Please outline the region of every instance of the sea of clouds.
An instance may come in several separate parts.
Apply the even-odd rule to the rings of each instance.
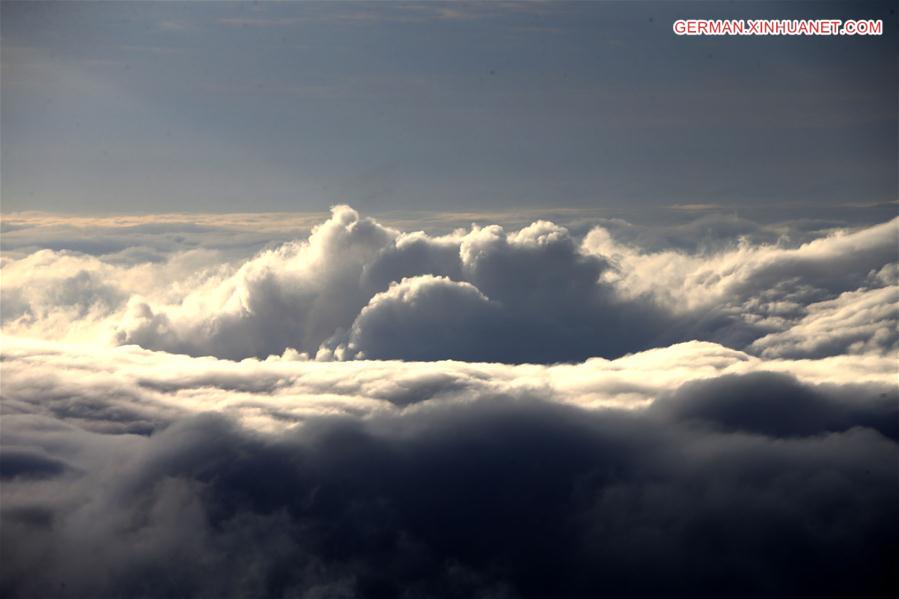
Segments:
[[[892,596],[899,585],[894,564],[899,523],[899,445],[897,220],[869,226],[764,225],[713,215],[663,228],[565,213],[551,220],[473,226],[459,215],[379,222],[340,205],[327,216],[137,217],[97,221],[28,214],[4,217],[2,271],[2,425],[0,439],[0,595],[14,597],[410,597],[759,596]]]

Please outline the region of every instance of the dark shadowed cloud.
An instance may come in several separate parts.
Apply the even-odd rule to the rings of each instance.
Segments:
[[[890,596],[897,583],[889,556],[899,530],[895,392],[887,402],[878,387],[808,386],[788,376],[760,373],[714,379],[681,387],[648,410],[591,410],[552,402],[538,392],[514,396],[455,391],[461,401],[431,401],[416,408],[364,418],[320,414],[287,432],[261,433],[215,413],[182,417],[146,436],[90,432],[46,415],[16,413],[5,421],[2,548],[5,564],[0,584],[6,596],[361,597],[572,597],[601,594],[638,596],[724,594],[731,596]],[[58,466],[63,454],[74,468]]]

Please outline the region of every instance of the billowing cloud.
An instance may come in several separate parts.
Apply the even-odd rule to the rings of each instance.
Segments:
[[[432,360],[461,355],[474,359],[479,351],[483,359],[496,355],[504,349],[485,345],[483,339],[502,340],[502,326],[499,322],[503,317],[502,307],[488,298],[470,283],[453,281],[447,278],[427,275],[405,279],[398,283],[393,283],[388,290],[375,295],[354,321],[347,346],[340,344],[335,350],[339,358],[349,351],[360,357],[370,356],[383,359],[399,358]],[[323,348],[318,356],[327,356],[331,349]]]
[[[582,239],[563,226],[540,220],[513,232],[496,225],[474,226],[442,235],[401,231],[362,217],[348,207],[338,207],[303,240],[276,244],[246,259],[224,249],[177,249],[156,260],[133,263],[119,253],[116,258],[49,250],[3,259],[3,329],[7,334],[81,342],[95,340],[181,353],[237,359],[281,354],[288,348],[323,359],[352,357],[540,362],[578,361],[594,356],[612,357],[692,339],[709,340],[737,349],[769,355],[816,356],[893,351],[896,318],[887,273],[895,262],[896,221],[865,229],[833,232],[793,247],[783,242],[742,242],[729,248],[718,239],[710,248],[646,250],[615,239],[606,228],[595,227]],[[838,323],[850,311],[859,323],[851,328]]]
[[[887,223],[850,232],[841,229],[796,247],[784,247],[777,243],[756,245],[743,239],[733,249],[694,253],[672,250],[657,252],[643,252],[637,247],[620,244],[603,228],[593,229],[584,240],[584,251],[611,259],[619,267],[608,274],[626,294],[634,296],[650,293],[668,305],[682,309],[748,300],[775,290],[778,296],[808,301],[860,287],[874,273],[896,261],[895,243],[899,225],[899,218]]]
[[[768,355],[813,356],[838,355],[846,351],[886,353],[895,349],[895,337],[887,331],[897,328],[894,295],[898,218],[887,223],[850,232],[841,229],[794,247],[773,244],[753,244],[743,238],[735,248],[693,253],[676,250],[645,252],[634,246],[619,243],[603,228],[592,229],[583,242],[584,251],[605,257],[616,267],[605,272],[605,277],[624,297],[651,297],[672,312],[688,315],[707,310],[713,315],[733,317],[692,329],[696,337],[710,338],[752,351],[764,351]]]
[[[3,367],[2,507],[0,588],[6,597],[257,596],[277,597],[480,596],[521,597],[722,593],[741,597],[788,593],[885,597],[896,587],[890,555],[899,528],[895,367],[894,360],[855,356],[798,361],[766,360],[709,343],[689,343],[621,358],[555,366],[430,362],[316,362],[289,352],[280,359],[229,361],[126,348],[104,348],[5,338]]]

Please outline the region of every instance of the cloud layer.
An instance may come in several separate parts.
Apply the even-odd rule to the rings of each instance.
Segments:
[[[2,259],[0,495],[0,596],[19,597],[582,597],[586,596],[893,597],[899,589],[893,561],[899,530],[897,347],[896,221],[855,229],[759,226],[709,217],[668,230],[641,228],[619,221],[534,222],[405,232],[340,206],[306,233],[260,227],[229,238],[229,218],[196,230],[175,221],[41,225],[78,228],[44,241],[24,224]]]
[[[583,238],[550,221],[538,221],[513,232],[496,225],[470,227],[442,235],[400,231],[365,218],[346,206],[334,208],[330,219],[314,227],[306,240],[281,243],[245,259],[222,249],[175,250],[158,259],[113,258],[47,250],[4,260],[3,327],[8,334],[73,341],[105,341],[181,353],[238,359],[282,354],[287,348],[322,359],[453,359],[515,363],[578,361],[594,356],[609,357],[695,339],[714,341],[736,349],[769,356],[816,357],[846,353],[888,353],[896,350],[895,247],[897,221],[852,231],[836,230],[800,244],[743,241],[730,245],[715,242],[712,249],[646,249],[614,239],[608,227],[593,227]]]
[[[711,592],[740,596],[797,594],[886,596],[897,585],[888,556],[899,530],[895,460],[899,431],[893,362],[848,356],[817,361],[766,361],[709,343],[690,343],[622,358],[556,366],[415,362],[320,362],[287,358],[235,363],[127,348],[105,349],[6,338],[4,342],[4,416],[2,447],[2,592],[8,596],[36,596],[507,597],[583,596],[604,593],[649,596]]]

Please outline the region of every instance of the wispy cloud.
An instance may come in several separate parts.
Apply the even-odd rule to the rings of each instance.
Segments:
[[[669,207],[673,210],[689,212],[697,212],[717,210],[722,208],[719,204],[711,203],[688,203],[684,204],[675,204]]]
[[[164,20],[159,23],[160,28],[167,31],[186,31],[191,29],[195,26],[191,22],[184,20]]]
[[[232,27],[287,27],[309,21],[310,19],[295,17],[223,17],[215,21],[221,25]]]
[[[459,2],[424,2],[338,3],[327,5],[300,5],[300,14],[269,15],[263,14],[232,16],[219,18],[216,22],[221,25],[233,27],[287,27],[308,23],[341,23],[345,24],[388,23],[419,23],[431,21],[472,21],[516,14],[531,15],[540,14],[550,8],[550,4],[538,1],[526,2]],[[537,27],[531,28],[524,27],[520,30],[545,30]]]

